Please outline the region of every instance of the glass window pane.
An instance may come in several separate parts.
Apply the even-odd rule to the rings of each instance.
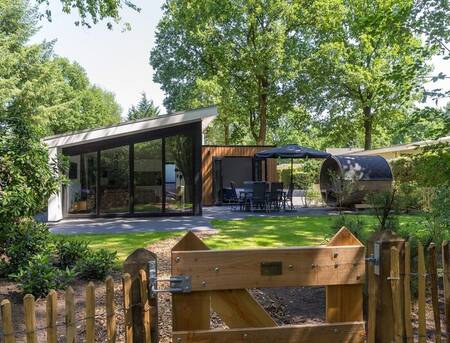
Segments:
[[[162,212],[162,139],[150,141],[134,144],[134,212]]]
[[[193,185],[194,181],[193,164],[193,141],[191,137],[186,135],[169,136],[165,140],[165,172],[166,178],[165,182],[166,198],[166,212],[192,212],[193,206]]]
[[[101,151],[100,154],[100,213],[121,213],[129,211],[129,145]]]
[[[67,212],[71,214],[96,214],[96,186],[97,164],[97,152],[72,156],[69,156],[70,163],[68,176],[70,181],[66,189]]]

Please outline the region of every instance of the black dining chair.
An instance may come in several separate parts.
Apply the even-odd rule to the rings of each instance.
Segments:
[[[271,185],[269,194],[269,198],[268,200],[270,209],[280,210],[282,204],[283,198],[283,183],[279,182],[272,182]]]
[[[237,209],[238,206],[241,211],[242,211],[245,205],[245,197],[238,193],[237,191],[235,182],[231,181],[230,184],[231,189],[232,197],[231,209],[233,210]]]
[[[289,186],[287,193],[283,194],[283,207],[285,210],[288,203],[289,203],[289,209],[292,210],[294,209],[293,199],[294,185],[293,183],[290,183]]]
[[[252,190],[251,195],[248,200],[249,202],[251,211],[254,211],[256,209],[262,209],[267,211],[268,209],[268,199],[266,189],[266,183],[264,182],[255,182],[252,186]]]

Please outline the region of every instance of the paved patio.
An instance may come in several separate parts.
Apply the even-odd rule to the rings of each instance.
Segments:
[[[134,232],[157,231],[192,230],[198,231],[213,230],[211,223],[212,219],[240,220],[250,216],[259,217],[288,216],[334,215],[337,212],[328,208],[299,208],[295,211],[285,211],[267,213],[263,212],[245,212],[233,211],[228,207],[204,207],[202,216],[153,217],[139,218],[105,218],[83,219],[66,219],[56,223],[49,223],[50,229],[53,233],[68,234],[107,233],[121,233]]]

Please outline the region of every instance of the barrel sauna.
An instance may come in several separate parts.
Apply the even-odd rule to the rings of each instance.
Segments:
[[[381,156],[342,156],[332,156],[328,158],[323,162],[320,173],[320,187],[323,200],[329,206],[335,207],[341,205],[347,207],[364,203],[366,197],[369,193],[387,191],[391,190],[393,178],[391,169],[387,161]],[[341,196],[342,200],[338,201]]]

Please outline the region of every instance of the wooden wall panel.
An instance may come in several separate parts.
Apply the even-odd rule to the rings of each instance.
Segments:
[[[253,156],[258,152],[272,148],[274,146],[222,146],[204,145],[202,148],[202,163],[201,167],[202,171],[202,204],[206,206],[214,205],[213,188],[213,157],[237,156],[242,157]],[[267,159],[267,178],[269,182],[274,182],[278,181],[277,172],[276,168],[277,164],[276,159]]]

